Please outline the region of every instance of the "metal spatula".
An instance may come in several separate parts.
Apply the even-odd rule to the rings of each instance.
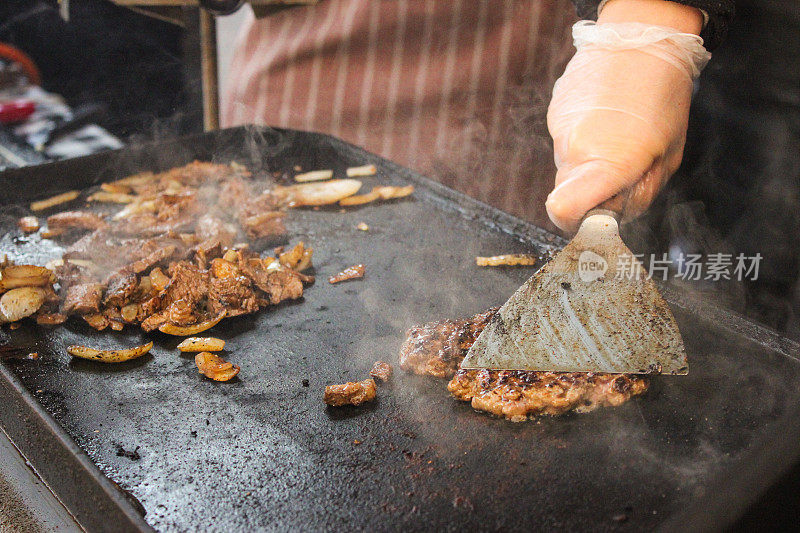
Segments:
[[[577,234],[569,244],[516,291],[488,324],[470,349],[461,366],[466,369],[477,368],[536,371],[688,374],[688,367],[683,342],[673,315],[644,268],[620,239],[618,223],[621,206],[616,197],[586,214]]]

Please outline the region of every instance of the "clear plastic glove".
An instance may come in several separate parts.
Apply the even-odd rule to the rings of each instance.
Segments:
[[[635,218],[648,207],[657,193],[679,166],[683,153],[693,81],[710,57],[699,36],[639,23],[618,23],[598,24],[582,20],[572,29],[577,51],[555,86],[547,117],[549,130],[554,140],[555,163],[558,169],[553,190],[549,195],[546,205],[549,216],[556,225],[567,232],[574,232],[586,212],[620,192],[625,199],[623,219]]]

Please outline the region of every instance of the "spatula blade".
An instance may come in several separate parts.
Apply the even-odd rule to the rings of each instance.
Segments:
[[[587,218],[570,244],[526,282],[502,307],[471,347],[460,367],[534,371],[687,374],[688,368],[684,345],[672,313],[644,268],[620,239],[616,219],[605,215],[595,215]]]

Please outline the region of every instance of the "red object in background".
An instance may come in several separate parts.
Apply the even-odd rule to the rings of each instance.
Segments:
[[[28,78],[29,82],[34,85],[41,85],[41,75],[39,70],[31,58],[26,54],[20,50],[10,45],[4,43],[0,43],[0,59],[4,59],[10,61],[18,63]]]
[[[23,121],[30,117],[35,110],[35,104],[32,100],[22,99],[0,102],[0,124],[6,125],[15,124]]]

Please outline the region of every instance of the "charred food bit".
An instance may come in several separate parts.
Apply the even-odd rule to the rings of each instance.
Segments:
[[[373,366],[369,373],[370,376],[379,380],[383,382],[387,382],[391,377],[393,373],[393,367],[388,362],[380,361],[376,361]]]
[[[119,363],[137,358],[149,352],[153,345],[153,342],[148,342],[147,344],[128,349],[116,350],[102,350],[76,345],[69,346],[67,350],[69,354],[75,357],[92,360],[105,363]]]
[[[79,191],[73,190],[43,200],[32,202],[29,208],[33,211],[40,211],[48,209],[57,205],[71,201],[75,199],[79,196]]]
[[[327,386],[324,395],[324,401],[327,405],[334,406],[339,406],[350,405],[357,406],[363,403],[371,401],[376,397],[376,386],[373,379],[367,379],[359,382],[351,382]]]
[[[347,268],[340,273],[328,278],[329,283],[333,284],[352,279],[362,278],[365,273],[365,266],[362,264],[358,264]]]
[[[39,230],[40,226],[39,222],[37,217],[33,216],[27,216],[21,217],[18,221],[18,228],[25,233],[33,233]]]
[[[517,421],[538,415],[558,415],[571,410],[585,412],[604,406],[617,406],[647,391],[649,381],[644,376],[621,374],[537,372],[527,371],[460,370],[460,363],[481,331],[497,312],[496,308],[466,320],[445,320],[411,328],[408,333],[408,338],[401,348],[400,361],[401,367],[412,372],[443,378],[454,376],[447,388],[456,399],[470,402],[473,408]]]
[[[537,264],[539,259],[537,256],[529,254],[507,254],[487,257],[476,256],[476,262],[477,266],[531,266]]]
[[[223,350],[225,346],[225,341],[221,339],[210,337],[191,337],[182,341],[177,347],[181,352],[201,352],[206,351],[210,352]]]
[[[209,352],[201,352],[195,355],[195,362],[200,373],[209,378],[215,381],[229,381],[239,373],[240,367],[224,360],[220,357]]]

